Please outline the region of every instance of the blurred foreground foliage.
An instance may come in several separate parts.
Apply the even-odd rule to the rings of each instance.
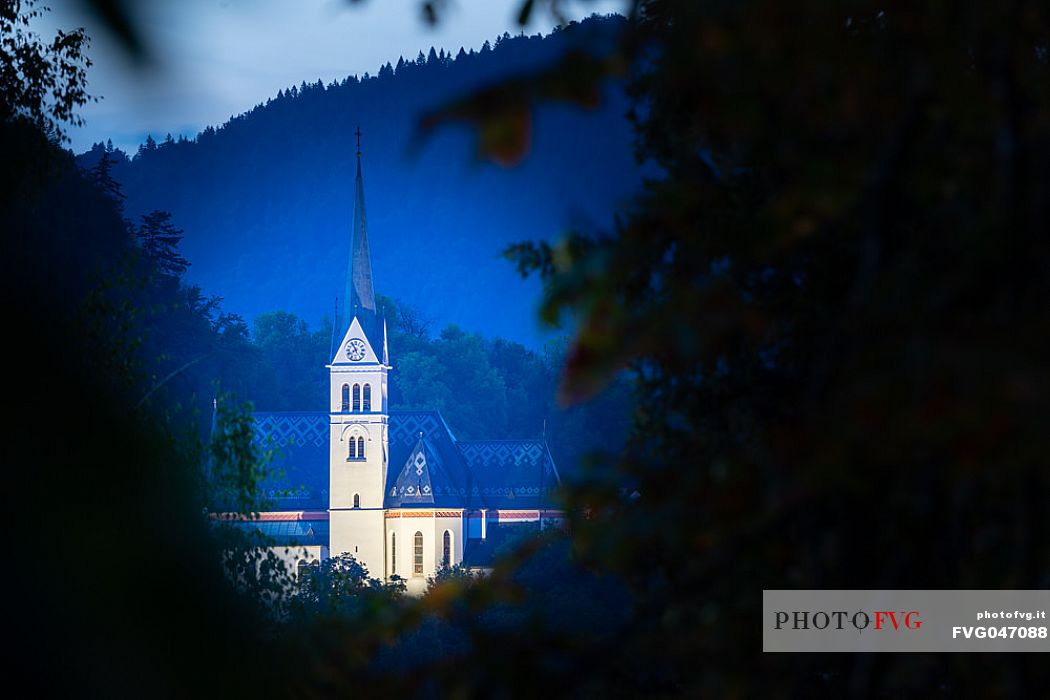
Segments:
[[[519,88],[493,106],[494,90],[433,112],[421,126],[460,121],[479,125],[479,146],[486,149],[485,135],[530,121],[503,116],[562,92],[573,76],[629,77],[639,160],[661,169],[613,232],[579,232],[554,245],[525,242],[506,252],[524,274],[539,273],[547,283],[543,315],[552,322],[570,311],[580,324],[560,386],[563,402],[590,398],[625,366],[637,376],[635,420],[628,447],[618,459],[595,465],[568,493],[575,547],[586,563],[623,576],[636,596],[637,617],[622,641],[635,665],[608,670],[609,687],[649,693],[874,696],[902,692],[1025,696],[1046,684],[1046,668],[1029,656],[983,664],[960,656],[758,656],[761,590],[777,588],[1044,588],[1050,585],[1050,522],[1042,505],[1050,494],[1042,426],[1048,417],[1048,237],[1050,222],[1050,13],[1042,3],[705,3],[655,0],[634,3],[634,20],[616,51],[516,79]],[[498,147],[489,154],[500,163],[528,155]],[[584,80],[569,97],[584,103],[593,86]]]
[[[225,582],[191,475],[200,458],[180,442],[171,406],[156,399],[138,411],[143,387],[169,386],[128,366],[126,349],[142,345],[128,314],[142,312],[130,291],[164,278],[135,273],[118,208],[100,204],[105,189],[67,169],[46,194],[77,212],[5,199],[4,283],[20,335],[12,367],[43,368],[20,398],[5,455],[13,479],[14,522],[31,523],[28,562],[15,582],[16,625],[26,650],[52,649],[56,638],[72,642],[65,675],[54,676],[49,655],[25,654],[19,672],[52,690],[84,682],[101,694],[518,695],[846,696],[933,695],[1035,696],[1050,672],[1037,656],[883,655],[762,655],[759,620],[763,588],[1046,588],[1050,583],[1044,425],[1047,421],[1048,215],[1050,180],[1048,10],[1040,3],[705,2],[641,1],[615,53],[589,58],[584,71],[565,64],[429,116],[427,127],[462,119],[496,131],[528,127],[528,99],[547,99],[579,77],[580,96],[605,76],[626,74],[634,96],[639,158],[661,169],[614,232],[579,232],[555,247],[525,243],[509,252],[524,272],[539,272],[547,281],[546,317],[573,312],[580,324],[561,383],[565,402],[591,397],[626,367],[636,376],[633,432],[622,455],[593,463],[565,490],[572,533],[546,532],[513,548],[484,580],[446,575],[418,602],[389,591],[343,604],[376,588],[351,561],[336,560],[299,595],[314,606],[335,591],[340,613],[283,617],[279,625]],[[107,279],[102,315],[78,314],[73,292],[95,289]],[[214,332],[211,353],[246,334],[201,312]],[[528,140],[500,138],[492,157],[512,161]],[[59,545],[64,556],[62,577],[36,563]],[[3,138],[30,133],[21,122],[7,121]]]
[[[1024,697],[1047,683],[1047,667],[1028,654],[984,663],[959,655],[760,656],[761,590],[781,588],[1046,588],[1050,583],[1050,521],[1046,514],[1050,477],[1045,467],[1048,371],[1050,175],[1050,14],[1043,3],[639,2],[639,19],[625,37],[639,158],[657,164],[665,175],[648,183],[631,213],[608,235],[578,234],[553,247],[525,243],[509,252],[523,270],[545,275],[547,318],[572,310],[581,324],[561,384],[565,402],[590,397],[624,365],[638,372],[636,417],[628,447],[618,460],[598,466],[569,493],[575,544],[584,560],[625,577],[637,597],[638,616],[622,644],[651,676],[645,692],[769,695],[975,694]]]

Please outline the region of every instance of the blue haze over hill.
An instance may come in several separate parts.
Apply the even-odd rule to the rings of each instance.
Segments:
[[[417,62],[415,56],[395,70],[385,66],[376,77],[328,85],[303,83],[215,129],[208,128],[195,139],[161,143],[117,164],[113,173],[124,186],[130,218],[155,209],[172,211],[174,223],[186,231],[182,250],[192,264],[186,279],[224,298],[223,308],[252,320],[265,311],[285,308],[315,325],[333,313],[334,299],[341,291],[349,241],[354,173],[354,128],[361,125],[366,200],[376,291],[420,308],[440,328],[452,322],[467,330],[537,345],[543,337],[535,317],[540,288],[536,280],[523,281],[500,253],[507,245],[526,239],[554,240],[573,223],[590,230],[610,227],[613,214],[641,180],[633,159],[626,100],[619,87],[610,86],[596,111],[561,105],[542,107],[535,115],[532,149],[517,167],[503,168],[475,159],[472,134],[464,127],[445,128],[432,135],[418,152],[409,155],[409,146],[422,113],[480,85],[552,62],[569,46],[607,39],[622,19],[591,19],[547,37],[504,37],[491,50]],[[79,158],[88,165],[101,154],[98,146]]]

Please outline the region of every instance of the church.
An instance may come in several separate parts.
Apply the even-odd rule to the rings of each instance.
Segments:
[[[396,576],[406,581],[409,592],[420,593],[440,566],[461,564],[476,569],[486,568],[507,525],[532,522],[537,528],[562,519],[563,514],[553,508],[550,496],[559,483],[559,475],[544,440],[458,440],[437,411],[393,411],[388,402],[389,373],[396,370],[396,359],[389,355],[386,322],[377,311],[366,221],[360,145],[358,141],[355,192],[347,269],[328,370],[328,407],[300,412],[255,412],[255,444],[275,451],[274,468],[282,477],[266,485],[276,508],[245,524],[265,533],[296,570],[329,556],[349,554],[365,565],[372,577],[390,581]]]

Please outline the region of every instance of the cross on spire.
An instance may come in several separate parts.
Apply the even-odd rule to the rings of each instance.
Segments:
[[[358,181],[361,181],[361,130],[359,125],[355,128],[356,144],[356,149],[357,169],[356,176]]]

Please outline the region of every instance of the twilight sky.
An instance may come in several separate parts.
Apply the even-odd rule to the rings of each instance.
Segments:
[[[86,27],[93,42],[89,52],[94,64],[89,71],[89,92],[104,99],[81,109],[86,125],[69,131],[74,152],[86,151],[93,143],[111,138],[116,146],[134,152],[149,132],[160,141],[166,133],[193,135],[207,125],[217,125],[276,94],[278,90],[302,82],[331,81],[351,74],[376,73],[383,62],[412,57],[432,46],[455,52],[461,47],[476,48],[506,31],[517,33],[514,17],[521,0],[454,0],[438,28],[428,27],[421,19],[419,0],[373,0],[352,4],[344,0],[180,0],[176,2],[132,2],[158,60],[150,70],[133,66],[93,19],[81,12],[78,4],[52,2],[53,10],[34,24],[37,32],[50,35],[54,28]],[[625,0],[577,0],[566,3],[570,18],[578,19],[593,13],[624,11]],[[548,32],[555,22],[546,14],[537,12],[526,32]]]

